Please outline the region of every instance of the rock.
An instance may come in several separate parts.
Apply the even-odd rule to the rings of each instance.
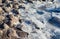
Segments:
[[[6,1],[7,0],[2,0],[2,3],[5,3]]]
[[[5,11],[8,12],[12,11],[11,10],[11,7],[5,7]]]
[[[21,27],[22,29],[22,25],[20,24],[18,24],[18,26],[17,24],[15,28],[18,30],[22,31]]]
[[[3,34],[3,31],[1,29],[0,31],[0,36],[4,35]]]
[[[9,26],[7,24],[4,24],[4,29],[7,29],[5,30],[9,29]]]
[[[54,9],[53,11],[57,11],[58,10],[59,12],[60,8],[59,3],[57,2],[53,2],[53,0],[52,1],[51,3],[50,0],[45,1],[47,0],[0,0],[0,39],[49,39],[51,35],[52,37],[53,35],[51,34],[56,34],[52,32],[54,32],[53,30],[54,28],[55,32],[59,31],[60,31],[59,27],[60,29],[60,14],[57,14],[57,17],[55,17],[51,19],[49,19],[53,16],[51,16],[51,12],[50,12],[46,11],[46,9],[49,10],[50,8],[50,11],[53,9]],[[54,24],[58,26],[57,27],[53,25],[50,24]],[[48,24],[48,19],[50,21]],[[58,8],[56,9],[53,8]],[[59,36],[58,38],[60,39]],[[53,12],[55,13],[57,12]]]
[[[21,5],[20,4],[19,9],[25,9],[25,7]]]
[[[0,9],[0,14],[1,14],[3,10],[1,6]]]
[[[10,38],[10,36],[18,37],[17,33],[16,35],[16,30],[15,30],[11,28],[12,29],[8,29],[7,34]]]
[[[3,20],[6,18],[4,16],[0,15],[0,23],[3,23]]]
[[[19,7],[18,8],[19,4],[20,3],[14,3],[13,6],[13,8],[18,9]]]
[[[3,5],[4,4],[0,3],[0,7],[3,7]]]
[[[19,2],[17,0],[13,0],[15,2]]]
[[[9,27],[11,23],[10,22],[11,20],[10,15],[6,15],[5,18],[4,23],[8,25]]]
[[[1,39],[7,39],[8,38],[6,34],[6,30],[3,30],[3,36],[2,34]]]
[[[13,4],[10,4],[10,7],[13,8]]]
[[[14,1],[8,0],[6,0],[6,2],[7,4],[12,2]]]
[[[0,0],[0,3],[2,3],[2,0]]]
[[[19,18],[14,16],[15,15],[10,15],[11,20],[10,23],[11,21],[11,26],[19,24]]]
[[[18,9],[19,7],[18,6],[20,5],[14,5],[14,8]]]
[[[9,3],[5,5],[7,6],[5,7],[10,7],[10,3]]]
[[[26,38],[28,37],[28,33],[23,31],[19,31],[15,32],[17,33],[19,37],[27,39]]]
[[[17,33],[16,35],[16,30],[15,30],[11,28],[7,30],[4,29],[3,32],[4,32],[2,37],[0,38],[5,39],[17,39],[18,37]]]
[[[0,29],[3,30],[4,28],[4,23],[0,23]]]
[[[16,15],[20,13],[15,9],[12,9],[13,14]]]
[[[32,31],[32,27],[31,26],[27,26],[23,24],[22,28],[21,28],[24,32],[31,33]]]

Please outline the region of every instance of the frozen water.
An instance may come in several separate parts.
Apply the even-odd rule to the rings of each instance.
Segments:
[[[35,1],[32,3],[27,3],[22,6],[25,6],[26,9],[21,8],[20,10],[19,8],[19,12],[21,15],[22,20],[23,18],[23,22],[22,25],[23,23],[25,27],[22,28],[22,30],[29,33],[29,37],[28,35],[29,39],[60,39],[60,34],[59,36],[60,32],[60,13],[59,15],[60,11],[60,6],[55,5],[58,4],[60,4],[60,3],[57,2],[56,4],[55,2],[57,1],[54,1],[54,3],[51,2],[43,2]],[[55,32],[59,32],[59,34],[57,33]],[[33,32],[34,32],[34,33],[33,34]],[[58,35],[57,36],[57,34],[58,34]]]

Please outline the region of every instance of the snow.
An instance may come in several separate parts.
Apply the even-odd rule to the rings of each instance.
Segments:
[[[55,33],[57,32],[59,32],[59,34],[60,34],[60,28],[59,28],[55,26],[53,24],[50,24],[48,21],[49,19],[51,19],[52,17],[57,17],[57,18],[60,18],[60,12],[59,13],[57,12],[56,11],[60,10],[60,8],[58,10],[57,7],[60,7],[60,6],[57,6],[57,4],[54,4],[50,2],[47,3],[47,2],[43,2],[42,4],[41,2],[38,1],[36,2],[36,1],[33,2],[33,4],[29,3],[23,5],[24,5],[26,9],[19,9],[19,12],[21,14],[21,18],[25,20],[23,23],[25,27],[22,28],[23,31],[28,32],[30,35],[29,35],[29,38],[31,38],[31,39],[53,39],[52,36],[56,35]],[[40,29],[33,29],[33,27],[35,27],[35,26],[33,26],[33,24],[32,23],[36,24],[37,27],[39,27]],[[35,31],[36,33],[31,33]],[[51,13],[52,13],[52,16],[51,16]],[[53,10],[55,10],[55,12]],[[37,12],[38,10],[39,12]],[[41,14],[41,13],[43,13]],[[55,10],[56,9],[56,10]],[[59,26],[60,26],[60,25]],[[58,33],[57,33],[58,34]],[[60,35],[59,36],[60,36]],[[60,39],[60,38],[59,39]]]

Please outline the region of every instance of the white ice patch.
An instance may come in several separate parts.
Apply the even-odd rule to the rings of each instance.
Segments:
[[[60,13],[58,13],[56,12],[56,13],[55,12],[52,12],[52,16],[51,16],[51,13],[50,12],[47,12],[43,9],[51,10],[57,7],[60,7],[60,6],[57,6],[56,4],[53,4],[53,3],[47,3],[47,2],[42,3],[38,1],[37,2],[35,1],[33,2],[33,4],[29,3],[23,5],[24,5],[26,9],[19,9],[19,12],[21,14],[21,17],[23,20],[29,20],[29,21],[27,21],[27,23],[25,23],[25,21],[23,23],[24,25],[22,29],[24,31],[29,33],[29,36],[28,37],[29,37],[29,39],[51,39],[51,37],[55,35],[55,32],[60,32],[60,29],[51,24],[47,21],[52,18],[52,16],[54,17],[57,17],[60,18]],[[41,12],[43,11],[44,14],[41,15],[37,13],[37,10],[39,10]],[[39,27],[40,29],[36,29],[35,27]],[[34,22],[36,24],[36,26],[33,25]],[[32,32],[34,32],[33,34]],[[29,21],[31,21],[29,22]],[[31,24],[30,23],[31,22]],[[45,22],[43,23],[43,22]],[[59,5],[59,4],[58,5]],[[29,24],[28,23],[29,23]],[[33,29],[34,28],[34,29]]]

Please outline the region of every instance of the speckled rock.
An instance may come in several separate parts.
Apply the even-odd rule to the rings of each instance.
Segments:
[[[0,14],[1,14],[3,10],[1,6],[0,9]]]
[[[9,26],[7,24],[4,24],[4,29],[7,29],[5,30],[9,29]]]
[[[0,15],[0,23],[3,23],[3,20],[6,18],[4,16]]]
[[[5,7],[6,12],[10,13],[9,12],[11,11],[11,7]]]
[[[11,15],[10,19],[11,17],[11,21],[9,22],[11,22],[11,26],[19,24],[19,18],[14,16],[15,15]]]

